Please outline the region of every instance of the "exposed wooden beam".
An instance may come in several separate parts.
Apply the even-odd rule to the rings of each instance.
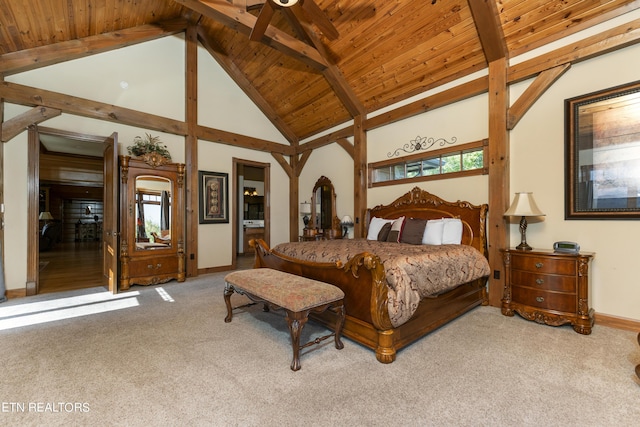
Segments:
[[[531,84],[511,107],[508,111],[507,129],[510,130],[514,129],[516,125],[533,104],[539,99],[546,90],[570,68],[570,64],[563,64],[563,65],[541,72]]]
[[[353,159],[354,159],[355,153],[354,145],[349,142],[346,138],[340,138],[336,140],[337,144],[341,146],[351,157]]]
[[[61,111],[56,109],[52,109],[45,107],[35,107],[30,110],[23,113],[11,119],[4,122],[2,129],[2,142],[6,142],[8,141],[26,129],[31,125],[37,124],[49,119],[60,115]]]
[[[301,24],[309,38],[327,65],[327,68],[323,70],[324,77],[350,114],[353,117],[365,114],[365,109],[363,105],[359,100],[348,82],[338,67],[333,62],[323,43],[304,15],[302,9],[293,7],[291,10]]]
[[[297,145],[298,141],[297,137],[293,131],[275,111],[267,101],[262,96],[253,84],[235,64],[231,61],[227,55],[223,53],[217,42],[209,37],[201,31],[198,32],[199,40],[203,46],[209,53],[252,101],[292,145]]]
[[[207,17],[215,20],[232,29],[249,37],[251,31],[255,25],[257,18],[246,11],[246,9],[239,8],[224,0],[173,0],[182,5]],[[328,66],[317,50],[284,32],[277,29],[272,26],[268,26],[261,41],[276,50],[286,54],[312,67],[321,71]]]
[[[173,134],[186,135],[186,126],[184,122],[111,105],[82,98],[8,82],[0,82],[0,96],[8,102],[29,106],[42,106],[63,111],[62,112],[95,119],[119,123]]]
[[[185,222],[186,226],[185,245],[185,256],[186,264],[185,273],[187,277],[198,277],[198,258],[199,254],[198,247],[199,198],[198,153],[197,125],[198,117],[198,38],[196,25],[192,23],[186,30],[185,39],[185,117],[187,134],[185,140],[185,184],[186,188],[185,197]]]
[[[370,130],[426,112],[439,108],[443,106],[452,104],[474,96],[479,95],[488,91],[488,77],[481,77],[476,79],[413,102],[395,109],[368,119],[365,124],[366,130]]]
[[[508,74],[508,83],[514,83],[532,77],[545,70],[567,63],[575,64],[609,52],[617,50],[640,42],[640,18],[630,22],[555,50],[548,53],[509,67]]]
[[[208,141],[265,152],[278,153],[284,155],[291,155],[295,154],[295,148],[290,146],[256,138],[246,136],[226,131],[206,127],[199,125],[197,128],[197,138]]]
[[[301,156],[298,159],[296,164],[297,166],[295,172],[296,176],[300,176],[301,173],[312,152],[312,150],[308,150],[308,151],[303,152]]]
[[[294,178],[297,175],[295,175],[293,167],[289,164],[282,154],[273,152],[272,151],[272,155],[278,163],[283,169],[289,178],[290,179]]]
[[[9,53],[0,56],[0,74],[9,75],[35,69],[63,62],[113,50],[149,41],[178,33],[184,31],[187,25],[187,19],[177,19],[154,24],[144,25],[94,36],[87,37]]]
[[[6,102],[29,106],[43,106],[54,109],[58,109],[65,113],[106,121],[119,123],[152,130],[184,136],[188,135],[186,123],[172,119],[81,98],[4,81],[0,83],[0,98],[4,98]],[[205,140],[261,151],[276,152],[287,155],[295,154],[295,148],[274,142],[201,126],[195,126],[196,135],[190,135]]]
[[[509,229],[503,215],[509,206],[510,192],[510,154],[509,133],[507,129],[507,110],[509,103],[509,92],[507,84],[507,70],[506,57],[489,63],[489,150],[489,175],[488,179],[489,199],[488,203],[490,207],[487,220],[488,244],[488,254],[492,272],[489,276],[489,304],[496,307],[500,306],[504,285],[505,277],[500,249],[508,247],[509,241]],[[498,278],[493,272],[498,271]]]
[[[367,207],[367,189],[368,185],[367,162],[367,135],[364,126],[366,119],[364,116],[358,116],[354,118],[353,134],[354,132],[354,173],[353,177],[354,189],[354,221],[355,219],[354,234],[355,238],[364,237],[364,225],[365,214]]]
[[[495,0],[468,0],[469,5],[485,56],[488,63],[501,58],[508,58],[508,50],[501,24],[498,8]]]
[[[354,134],[353,126],[349,126],[344,128],[319,137],[302,144],[297,147],[297,153],[303,152],[307,150],[311,150],[316,149],[335,142],[340,138],[347,138],[353,136]]]

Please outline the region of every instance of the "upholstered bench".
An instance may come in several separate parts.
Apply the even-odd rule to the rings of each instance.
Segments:
[[[343,301],[344,293],[338,288],[332,285],[314,280],[268,268],[236,271],[228,274],[225,278],[224,298],[227,308],[227,315],[224,322],[231,322],[233,310],[230,299],[234,292],[247,296],[250,300],[256,303],[264,303],[264,311],[284,309],[290,332],[293,350],[292,370],[297,371],[301,367],[299,359],[300,350],[311,345],[317,344],[334,335],[336,349],[342,349],[341,333],[345,317],[345,313]],[[336,324],[334,333],[320,337],[301,346],[300,341],[301,332],[307,320],[310,312],[322,312],[328,309],[336,313],[338,318]]]

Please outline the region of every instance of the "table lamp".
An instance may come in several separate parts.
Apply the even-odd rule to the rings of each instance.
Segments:
[[[530,217],[545,216],[545,215],[537,206],[531,192],[520,192],[515,193],[515,197],[510,207],[504,214],[504,216],[508,216],[521,217],[520,223],[521,243],[515,248],[519,250],[532,250],[532,247],[527,244],[526,239],[527,222],[526,217]]]
[[[344,228],[343,229],[343,236],[341,237],[345,238],[347,236],[348,232],[348,227],[350,227],[354,226],[354,224],[353,220],[349,215],[345,215],[341,220],[341,224]]]

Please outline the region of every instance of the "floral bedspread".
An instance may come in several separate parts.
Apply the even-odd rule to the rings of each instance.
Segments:
[[[476,249],[467,245],[414,245],[401,243],[381,242],[362,239],[345,240],[285,243],[275,246],[272,250],[300,260],[316,262],[331,262],[340,261],[345,263],[355,255],[364,252],[374,253],[380,257],[384,267],[389,287],[388,294],[388,305],[389,315],[393,326],[397,327],[409,320],[416,310],[421,299],[436,296],[469,281],[489,275],[490,269],[487,259]]]

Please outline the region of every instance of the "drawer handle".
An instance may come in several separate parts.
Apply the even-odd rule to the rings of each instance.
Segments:
[[[543,267],[543,263],[541,262],[537,262],[535,265],[535,267],[539,269]]]
[[[162,265],[159,262],[155,267],[155,269],[157,269],[161,268]],[[154,269],[154,265],[152,264],[147,265],[148,269]]]
[[[540,278],[539,278],[537,279],[536,280],[536,284],[541,285],[544,283],[544,280]]]
[[[542,303],[544,300],[544,298],[539,296],[537,298],[536,296],[536,301],[540,303]]]

